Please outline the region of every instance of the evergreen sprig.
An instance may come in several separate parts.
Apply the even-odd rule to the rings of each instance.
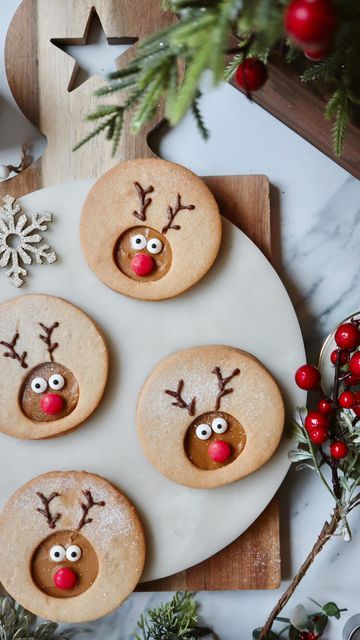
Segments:
[[[301,51],[293,44],[287,41],[284,31],[284,11],[289,0],[163,0],[163,7],[176,13],[177,21],[154,33],[138,43],[136,56],[126,66],[109,75],[109,83],[96,92],[99,97],[110,96],[116,94],[124,95],[123,104],[102,105],[93,113],[88,116],[88,120],[99,122],[94,130],[76,145],[77,149],[104,130],[107,139],[112,141],[114,155],[120,140],[125,113],[131,110],[132,118],[132,131],[136,134],[152,119],[163,99],[166,117],[171,125],[176,125],[190,109],[194,115],[201,135],[206,139],[209,135],[198,105],[199,84],[204,71],[210,71],[215,85],[224,79],[229,80],[245,57],[257,56],[266,64],[273,50],[282,42],[287,45],[282,47],[286,61],[291,64]],[[360,98],[360,5],[358,0],[333,0],[338,14],[338,27],[335,38],[333,54],[323,61],[311,65],[302,75],[303,82],[322,82],[331,93],[326,109],[325,116],[333,121],[333,146],[336,154],[341,154],[347,124],[358,107]],[[229,49],[235,35],[238,44]]]
[[[50,622],[36,623],[36,617],[17,603],[9,596],[0,597],[0,640],[70,640],[74,634],[74,629],[69,629],[59,634],[57,624]]]
[[[191,593],[187,592],[182,593],[177,592],[169,602],[160,604],[158,608],[148,609],[140,618],[137,624],[138,628],[138,632],[135,636],[136,640],[194,640],[212,633],[211,629],[199,626],[197,612],[198,606]]]

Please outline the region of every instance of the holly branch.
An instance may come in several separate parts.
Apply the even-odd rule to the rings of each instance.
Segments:
[[[139,42],[136,48],[136,54],[127,65],[109,75],[107,84],[95,93],[101,99],[109,99],[116,94],[123,96],[121,104],[99,103],[98,108],[86,118],[97,126],[75,146],[75,150],[103,131],[112,144],[113,154],[117,151],[122,131],[125,113],[131,113],[132,130],[135,135],[152,119],[162,100],[165,107],[165,115],[171,126],[176,125],[189,110],[194,114],[201,136],[207,138],[209,133],[200,110],[200,84],[204,71],[210,71],[214,86],[233,77],[251,100],[251,93],[266,83],[267,73],[266,64],[276,50],[290,65],[298,58],[305,62],[304,53],[311,60],[299,72],[303,81],[317,84],[329,94],[324,116],[333,121],[333,146],[336,153],[341,154],[347,123],[359,111],[360,7],[357,0],[230,0],[165,0],[164,5],[176,15],[177,20]],[[316,19],[309,13],[307,27],[317,31],[315,43],[302,42],[301,25],[296,17],[296,6],[300,1],[307,11],[310,5],[318,4]]]

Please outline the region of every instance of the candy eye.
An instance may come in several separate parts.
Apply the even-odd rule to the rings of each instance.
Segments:
[[[55,545],[51,547],[50,552],[50,559],[55,562],[61,562],[65,559],[66,553],[65,548],[60,545]]]
[[[57,390],[61,390],[64,386],[65,384],[65,380],[63,376],[59,374],[55,374],[50,377],[49,381],[49,385],[51,389]]]
[[[163,244],[162,243],[159,239],[155,238],[152,238],[148,241],[147,246],[147,250],[152,254],[157,254],[161,252],[163,248]]]
[[[213,420],[212,425],[212,429],[214,433],[221,434],[226,432],[228,427],[228,425],[225,419],[221,418],[217,418]]]
[[[131,238],[131,247],[134,249],[144,249],[147,245],[147,241],[145,237],[141,234],[137,234]]]
[[[201,440],[206,440],[210,438],[212,434],[212,430],[210,426],[207,424],[201,424],[196,427],[196,436]]]
[[[38,394],[43,393],[47,388],[47,382],[44,378],[38,377],[37,377],[33,379],[31,383],[31,387],[32,391]]]
[[[76,545],[70,545],[66,550],[66,557],[68,561],[74,562],[78,561],[81,557],[82,556],[82,552],[80,547]]]

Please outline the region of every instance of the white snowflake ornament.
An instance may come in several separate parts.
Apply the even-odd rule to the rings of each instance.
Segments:
[[[44,240],[43,234],[33,232],[47,231],[48,225],[52,220],[52,214],[48,212],[44,212],[43,214],[33,213],[31,217],[31,223],[26,214],[17,215],[21,212],[21,206],[15,203],[16,199],[8,194],[3,200],[4,204],[0,209],[0,268],[10,267],[6,272],[6,276],[12,279],[13,284],[17,287],[21,287],[24,283],[24,279],[28,274],[27,270],[20,265],[22,264],[27,265],[32,264],[33,256],[39,265],[45,260],[50,264],[56,261],[57,257],[55,251],[51,250],[49,245],[45,244],[40,246],[36,246]]]

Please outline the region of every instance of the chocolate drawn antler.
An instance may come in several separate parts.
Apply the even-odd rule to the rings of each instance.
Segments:
[[[52,326],[48,327],[41,323],[39,324],[45,333],[45,335],[39,334],[39,338],[47,345],[47,349],[50,356],[50,359],[53,364],[54,361],[53,352],[59,345],[57,342],[53,343],[51,342],[52,336],[53,331],[59,326],[59,322],[54,322]]]
[[[24,369],[28,368],[28,364],[26,362],[27,353],[25,350],[21,355],[16,352],[15,348],[17,341],[19,337],[19,333],[16,331],[10,344],[4,341],[0,341],[0,345],[1,345],[10,350],[4,353],[3,352],[3,356],[9,358],[17,360]]]
[[[174,398],[177,401],[170,403],[174,406],[178,407],[182,409],[187,409],[190,416],[194,416],[195,412],[196,398],[195,396],[188,405],[181,396],[184,385],[184,380],[180,379],[178,383],[177,391],[165,390],[166,394]]]
[[[154,192],[154,187],[151,185],[145,189],[141,186],[139,182],[134,182],[134,185],[139,196],[141,206],[140,213],[134,209],[133,214],[136,218],[142,221],[146,221],[146,211],[148,207],[152,202],[152,198],[146,198],[147,194]]]
[[[61,517],[61,513],[58,513],[52,516],[50,509],[50,504],[52,500],[61,495],[54,491],[48,498],[43,494],[37,491],[36,494],[40,499],[44,507],[35,509],[46,518],[48,524],[50,529],[55,529],[56,524]]]
[[[181,196],[178,192],[177,196],[177,200],[174,208],[169,205],[167,210],[167,214],[169,221],[167,225],[162,228],[162,233],[165,235],[169,229],[179,230],[182,228],[178,225],[174,225],[172,224],[176,216],[180,211],[185,210],[194,210],[196,206],[192,205],[183,205],[181,202]]]
[[[93,519],[87,517],[90,510],[95,506],[99,506],[104,507],[106,502],[102,501],[96,502],[93,498],[92,494],[90,490],[86,490],[82,492],[85,497],[87,502],[80,502],[83,514],[78,526],[77,531],[79,531],[87,524],[92,523]]]
[[[212,371],[217,377],[218,381],[219,391],[216,398],[215,409],[213,410],[218,411],[220,408],[221,402],[221,398],[233,392],[235,390],[232,388],[227,388],[226,390],[226,385],[230,382],[232,378],[240,374],[240,371],[237,367],[230,376],[224,377],[222,375],[220,367],[215,367]]]

